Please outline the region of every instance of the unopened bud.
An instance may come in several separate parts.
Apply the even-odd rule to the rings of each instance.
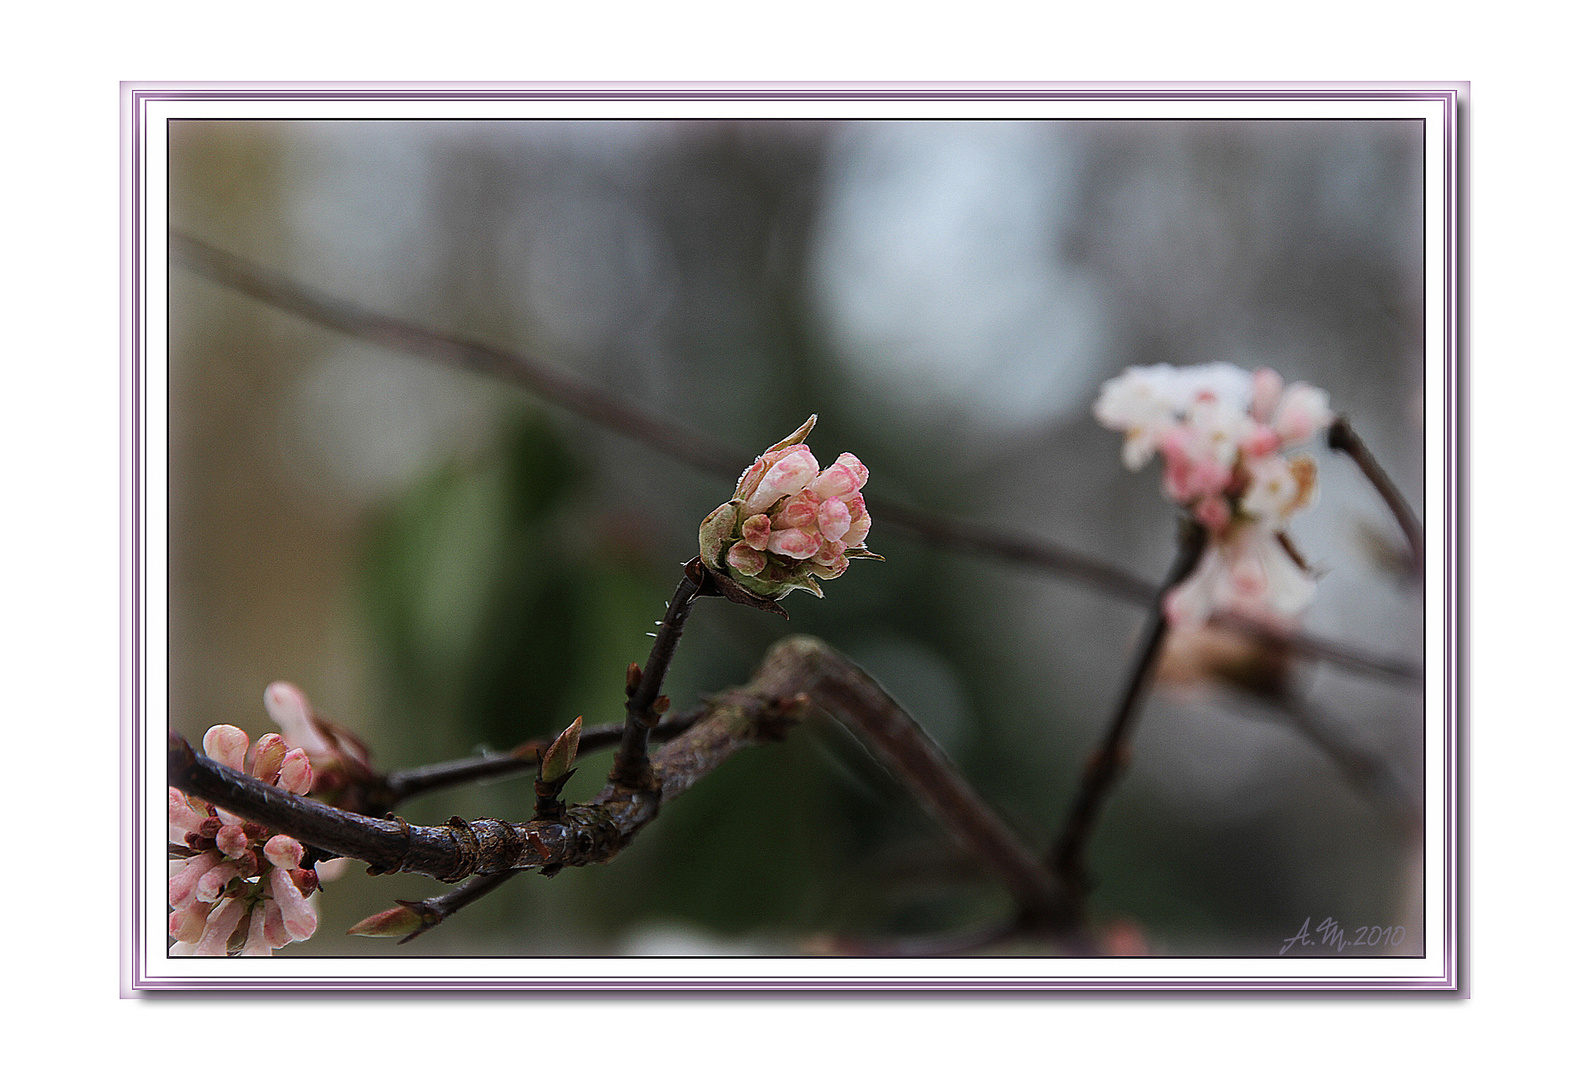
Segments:
[[[306,751],[301,748],[295,748],[287,752],[281,763],[277,782],[278,786],[296,795],[307,795],[313,786],[314,772]]]
[[[643,673],[641,667],[632,661],[628,666],[626,677],[626,696],[632,696],[639,687]]]
[[[409,908],[399,906],[373,915],[357,923],[346,932],[350,935],[372,937],[388,937],[392,938],[405,937],[422,928],[423,920],[417,912]]]
[[[236,859],[249,849],[249,840],[243,828],[239,825],[227,825],[219,829],[215,838],[217,848],[229,858]]]
[[[671,701],[669,697],[665,695],[659,695],[654,702],[652,710],[654,714],[660,717],[666,713],[671,705]]]
[[[288,749],[285,740],[278,733],[268,733],[261,736],[255,745],[254,763],[251,771],[256,778],[269,782],[275,782]]]
[[[285,869],[296,868],[304,856],[303,845],[289,836],[278,834],[266,842],[263,847],[264,854],[274,866]]]
[[[546,782],[553,782],[563,777],[570,772],[577,755],[583,722],[582,716],[578,718],[555,739],[543,757],[541,768],[541,779]]]
[[[219,763],[237,771],[244,771],[245,759],[250,740],[247,733],[232,725],[215,725],[205,732],[202,743],[205,754]]]

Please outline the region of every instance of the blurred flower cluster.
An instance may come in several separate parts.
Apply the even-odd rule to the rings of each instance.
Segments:
[[[168,788],[169,840],[172,852],[169,886],[171,954],[203,956],[267,956],[292,941],[308,939],[316,929],[317,917],[312,895],[320,883],[315,869],[302,867],[306,851],[298,841]],[[297,795],[308,794],[314,783],[314,771],[305,749],[290,747],[281,734],[267,733],[251,746],[248,734],[230,724],[209,728],[202,741],[205,754],[218,762]]]
[[[699,538],[702,563],[757,596],[776,601],[798,587],[822,597],[819,580],[831,580],[843,574],[853,558],[882,558],[864,547],[871,520],[860,492],[868,477],[868,469],[852,454],[842,453],[833,465],[820,470],[816,459],[803,441],[817,423],[815,414],[790,436],[768,448],[740,477],[732,500],[718,507],[702,523]]]
[[[1313,499],[1317,468],[1311,456],[1288,453],[1314,437],[1333,421],[1326,393],[1305,383],[1287,384],[1270,368],[1250,372],[1226,363],[1190,367],[1133,367],[1105,384],[1094,407],[1095,418],[1107,428],[1124,432],[1123,460],[1129,469],[1140,469],[1158,452],[1164,459],[1163,491],[1208,530],[1210,541],[1192,574],[1166,596],[1165,611],[1174,626],[1201,626],[1215,611],[1232,611],[1272,621],[1297,615],[1314,596],[1315,581],[1283,532],[1291,516]]]

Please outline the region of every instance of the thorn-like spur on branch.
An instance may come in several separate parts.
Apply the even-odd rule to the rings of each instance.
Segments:
[[[511,823],[493,819],[426,826],[350,813],[286,793],[198,754],[177,734],[168,739],[168,784],[328,852],[367,861],[375,872],[415,872],[446,881],[534,868],[548,869],[604,862],[619,853],[664,804],[678,797],[741,749],[781,739],[815,707],[832,715],[862,739],[945,827],[1016,899],[1021,920],[1040,923],[1056,909],[1058,880],[991,809],[986,806],[926,734],[860,669],[817,639],[793,636],[773,646],[749,684],[717,695],[695,715],[693,723],[650,757],[653,785],[643,791],[612,783],[590,803],[570,806],[560,819]]]
[[[726,449],[679,424],[646,411],[542,361],[394,317],[372,313],[175,230],[169,234],[171,258],[205,278],[274,307],[358,339],[504,381],[693,467],[728,477],[739,476],[747,457],[739,451]],[[871,517],[934,545],[959,550],[978,557],[996,557],[1062,577],[1121,600],[1146,607],[1155,603],[1155,585],[1122,569],[1044,539],[942,518],[881,498],[869,498]],[[1296,652],[1364,674],[1412,685],[1422,681],[1422,669],[1416,664],[1376,656],[1350,646],[1299,634],[1288,639]],[[1225,624],[1254,634],[1264,630],[1247,620],[1227,616]]]
[[[1327,430],[1326,441],[1331,449],[1347,454],[1369,481],[1391,512],[1408,543],[1412,565],[1416,573],[1424,566],[1424,541],[1422,527],[1411,506],[1352,427],[1345,415],[1338,415]]]
[[[537,770],[538,756],[549,748],[553,740],[550,735],[528,740],[509,751],[479,755],[393,772],[384,777],[386,803],[383,812],[415,797],[462,784],[507,777]],[[580,756],[611,748],[618,744],[624,730],[623,723],[584,728],[579,745]],[[671,717],[660,722],[651,732],[654,737],[665,740],[676,736],[694,722],[692,717]]]

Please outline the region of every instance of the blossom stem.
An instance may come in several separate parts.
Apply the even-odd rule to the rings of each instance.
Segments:
[[[1346,415],[1336,416],[1327,431],[1326,442],[1331,449],[1347,454],[1369,481],[1391,512],[1408,543],[1413,568],[1416,572],[1422,569],[1424,562],[1424,543],[1422,527],[1411,506],[1350,424]]]
[[[627,695],[626,718],[609,779],[612,784],[633,788],[647,788],[654,785],[647,748],[650,734],[657,727],[661,718],[657,708],[662,686],[694,601],[704,592],[705,577],[699,559],[692,559],[668,606],[645,666],[639,678]]]
[[[1208,539],[1207,529],[1189,520],[1182,521],[1177,556],[1159,592],[1159,596],[1109,727],[1084,769],[1080,786],[1065,826],[1052,851],[1052,861],[1060,877],[1064,897],[1059,928],[1065,934],[1079,934],[1085,920],[1084,899],[1091,886],[1085,864],[1086,845],[1108,795],[1128,764],[1130,737],[1153,678],[1170,624],[1163,607],[1166,594],[1180,583],[1195,569]]]

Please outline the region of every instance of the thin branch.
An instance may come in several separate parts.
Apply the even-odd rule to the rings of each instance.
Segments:
[[[1283,712],[1288,725],[1328,757],[1349,784],[1372,804],[1383,810],[1397,827],[1405,832],[1415,832],[1422,826],[1423,818],[1419,800],[1402,779],[1382,757],[1353,743],[1322,723],[1304,699],[1295,692],[1288,692],[1270,699]]]
[[[168,737],[168,783],[180,790],[328,852],[367,861],[375,872],[414,872],[451,882],[473,875],[498,875],[509,871],[602,863],[617,855],[666,803],[678,797],[739,750],[781,739],[815,707],[838,719],[865,741],[968,852],[1013,894],[1023,919],[1053,911],[1059,894],[1056,877],[981,800],[920,728],[862,670],[817,639],[794,636],[774,645],[748,685],[716,695],[696,716],[688,728],[651,756],[655,786],[643,791],[612,783],[590,803],[570,807],[562,820],[513,823],[490,819],[468,822],[455,818],[445,826],[423,826],[346,812],[289,793],[198,754],[178,735]]]
[[[418,915],[421,921],[419,927],[399,940],[399,944],[405,944],[438,925],[470,904],[480,899],[523,872],[518,869],[510,869],[502,872],[473,878],[445,894],[420,901],[398,901],[401,905]]]
[[[1189,522],[1183,522],[1177,556],[1162,588],[1114,716],[1100,744],[1086,765],[1081,784],[1067,821],[1053,849],[1052,860],[1062,882],[1065,903],[1060,928],[1068,933],[1079,930],[1084,920],[1084,899],[1091,886],[1085,866],[1085,848],[1104,802],[1128,762],[1130,737],[1143,701],[1151,685],[1169,625],[1163,606],[1163,597],[1190,574],[1198,562],[1208,538],[1206,529]]]
[[[536,770],[538,753],[547,749],[555,735],[531,739],[510,751],[480,755],[392,772],[384,778],[387,802],[382,808],[383,813],[407,800],[453,786],[511,776]],[[625,728],[624,723],[585,728],[580,744],[580,757],[616,746]],[[672,738],[688,728],[691,719],[676,716],[661,721],[652,730],[653,737],[662,740]]]
[[[1413,568],[1417,571],[1424,566],[1424,541],[1422,527],[1411,506],[1350,424],[1345,415],[1336,418],[1327,430],[1327,445],[1332,449],[1347,454],[1369,481],[1393,515],[1409,546]]]
[[[692,559],[665,611],[645,667],[627,688],[626,718],[609,779],[615,784],[636,788],[650,786],[648,742],[650,733],[660,720],[660,712],[666,710],[667,699],[660,696],[661,689],[693,604],[703,592],[704,579],[700,559]]]
[[[507,382],[687,464],[726,477],[735,477],[751,456],[722,447],[679,424],[650,413],[542,361],[397,318],[369,312],[175,230],[170,235],[171,255],[176,261],[209,280],[317,324],[369,342]],[[1130,603],[1148,607],[1154,602],[1155,586],[1129,572],[1046,540],[941,518],[880,497],[868,497],[872,518],[932,544],[984,557],[992,555],[1062,577]],[[1300,634],[1289,639],[1298,652],[1372,676],[1414,685],[1423,680],[1420,665],[1376,656],[1349,646]],[[1227,616],[1224,624],[1252,633],[1273,634],[1257,624]]]
[[[789,691],[808,693],[812,704],[839,720],[869,748],[961,846],[995,876],[1017,900],[1022,922],[1042,924],[1052,919],[1059,899],[1058,881],[1035,854],[980,797],[932,739],[899,705],[854,664],[812,638],[790,639],[806,652],[806,683]]]

